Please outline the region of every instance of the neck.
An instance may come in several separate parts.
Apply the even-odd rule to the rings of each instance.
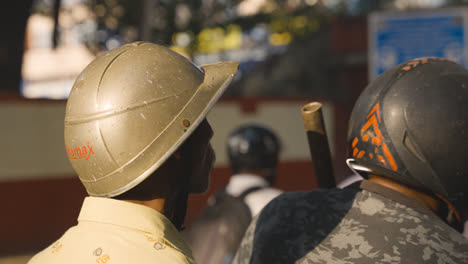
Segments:
[[[428,207],[433,211],[437,213],[439,208],[439,202],[435,199],[429,195],[419,191],[413,189],[392,180],[382,177],[374,175],[370,175],[368,180],[398,192],[402,194],[415,199],[419,201]]]
[[[187,203],[187,195],[180,195],[180,194],[173,197],[163,198],[158,198],[150,200],[133,200],[129,199],[124,201],[141,205],[146,206],[155,210],[162,214],[171,221],[178,230],[181,230],[184,223],[185,216]]]
[[[137,200],[124,200],[124,201],[133,203],[138,204],[149,207],[163,214],[165,214],[165,209],[166,199],[164,198],[156,198],[158,199],[148,200],[143,200],[145,201]]]

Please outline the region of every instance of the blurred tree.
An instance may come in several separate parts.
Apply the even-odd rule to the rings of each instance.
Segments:
[[[174,32],[186,32],[193,36],[199,34],[202,29],[219,26],[225,29],[232,24],[239,24],[243,31],[251,29],[260,23],[272,23],[276,25],[288,24],[290,17],[300,14],[307,15],[318,15],[317,10],[327,11],[322,4],[307,4],[307,1],[294,1],[268,0],[258,9],[256,14],[248,16],[242,16],[239,12],[240,4],[250,0],[226,0],[222,1],[210,0],[177,0],[173,1],[165,0],[142,0],[138,1],[124,0],[87,0],[91,10],[95,10],[98,27],[95,50],[106,48],[106,42],[118,37],[124,43],[140,39],[146,40],[165,45],[173,43]],[[193,38],[190,44],[191,51],[197,48],[197,39]]]
[[[98,36],[97,41],[98,49],[102,48],[106,46],[105,42],[117,35],[121,37],[124,43],[130,42],[138,39],[142,39],[166,45],[171,44],[174,32],[190,32],[195,35],[199,33],[203,27],[208,27],[215,26],[223,23],[229,19],[234,5],[237,1],[231,0],[220,1],[206,0],[186,0],[182,1],[178,0],[142,0],[138,1],[126,0],[87,0],[90,8],[96,12],[96,21],[98,25]]]
[[[113,47],[113,45],[107,45],[106,42],[114,43],[117,39],[121,44],[134,41],[138,39],[146,40],[165,45],[173,44],[175,32],[186,32],[191,36],[195,36],[200,33],[202,29],[207,28],[221,27],[225,29],[231,24],[241,25],[242,31],[247,31],[253,28],[258,24],[265,23],[272,25],[288,25],[287,20],[301,14],[309,17],[313,16],[364,15],[371,11],[390,8],[395,8],[394,2],[399,0],[272,0],[256,1],[244,0],[140,0],[86,0],[91,10],[95,11],[98,30],[95,43],[90,43],[94,50],[100,50]],[[189,47],[189,54],[197,49],[197,38],[192,38]]]

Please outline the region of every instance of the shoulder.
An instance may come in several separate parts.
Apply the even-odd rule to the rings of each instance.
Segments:
[[[248,196],[274,196],[274,197],[278,196],[284,192],[280,190],[272,187],[263,187],[247,195]]]
[[[244,252],[238,252],[239,259],[249,259],[249,261],[239,261],[239,263],[261,263],[274,262],[291,263],[303,256],[313,248],[331,232],[338,224],[352,206],[354,197],[359,191],[359,189],[330,189],[326,190],[316,190],[309,192],[303,192],[285,193],[279,196],[269,203],[254,220],[246,233],[241,246]]]
[[[306,232],[310,228],[317,230],[318,227],[329,224],[331,219],[343,217],[352,205],[354,197],[358,190],[350,189],[343,190],[337,189],[332,189],[322,190],[320,189],[308,192],[295,192],[282,194],[270,202],[261,212],[258,217],[256,231],[258,238],[271,233],[272,228],[277,233],[281,233],[289,237],[291,229],[298,229]]]
[[[350,208],[356,193],[360,190],[354,189],[319,189],[308,192],[295,192],[283,193],[271,201],[262,211],[259,217],[259,223],[263,223],[266,219],[271,219],[275,221],[280,221],[284,217],[291,219],[299,217],[304,213],[311,215],[319,213],[333,214],[334,213],[341,212]],[[315,218],[310,221],[319,221],[321,218]]]
[[[298,263],[307,263],[313,260],[317,262],[326,262],[332,259],[346,259],[353,263],[382,263],[391,260],[402,260],[406,263],[468,263],[468,244],[462,236],[435,216],[425,214],[403,204],[375,193],[363,190],[355,199],[352,207],[338,225],[321,241],[319,246],[308,252]]]
[[[140,232],[122,232],[117,227],[114,231],[98,230],[77,230],[72,227],[65,235],[48,247],[33,257],[27,264],[42,264],[67,263],[72,264],[77,263],[97,263],[101,264],[110,263],[118,264],[133,263],[148,263],[189,264],[194,262],[189,252],[184,252],[178,249],[165,239],[160,237]]]
[[[155,263],[180,264],[191,264],[195,263],[192,258],[175,249],[168,245],[160,243],[152,248],[140,249],[132,248],[136,245],[129,245],[125,249],[124,247],[98,248],[91,252],[78,250],[74,251],[55,252],[49,251],[50,247],[34,256],[27,264],[32,264],[77,263],[113,263],[117,264],[136,263],[148,264]]]
[[[281,190],[270,187],[265,187],[248,194],[244,199],[245,202],[248,206],[250,210],[252,215],[255,216],[272,200],[276,197],[283,193],[282,192]]]

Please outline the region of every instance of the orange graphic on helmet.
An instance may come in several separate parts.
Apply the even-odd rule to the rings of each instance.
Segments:
[[[379,124],[381,123],[380,109],[380,105],[378,102],[370,111],[367,116],[367,120],[361,129],[361,140],[366,143],[374,145],[374,153],[369,152],[367,156],[371,159],[375,158],[384,165],[388,165],[393,169],[391,170],[397,171],[398,167],[393,157],[384,141],[382,133],[379,128]],[[367,153],[363,150],[359,150],[357,144],[358,146],[359,139],[355,137],[351,145],[352,148],[351,152],[353,157],[359,159],[363,158]]]
[[[448,60],[444,58],[432,57],[425,57],[427,58],[416,59],[408,62],[400,69],[403,70],[399,73],[398,77],[400,77],[405,73],[421,65],[425,64],[431,60],[431,61],[436,60],[442,61],[446,61]]]
[[[422,59],[414,60],[407,63],[406,64],[404,67],[401,68],[406,71],[407,71],[416,67],[421,64],[424,64],[428,62],[428,58],[424,58]]]
[[[93,153],[94,155],[93,146],[89,144],[89,142],[88,141],[87,145],[81,147],[73,148],[66,148],[67,153],[69,158],[72,159],[80,159],[85,158],[87,161]]]

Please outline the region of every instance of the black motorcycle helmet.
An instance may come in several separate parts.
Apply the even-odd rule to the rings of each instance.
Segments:
[[[455,213],[459,221],[466,221],[468,214],[467,192],[468,188],[468,138],[468,71],[463,66],[447,60],[436,58],[422,58],[393,67],[379,76],[368,85],[358,99],[351,114],[348,135],[349,158],[347,162],[351,169],[365,177],[369,174],[374,174],[389,178],[414,188],[436,196],[445,201],[451,209],[453,204],[459,213]]]
[[[227,151],[232,170],[235,173],[242,171],[264,170],[266,174],[265,178],[272,184],[274,180],[275,172],[278,162],[280,147],[280,141],[273,131],[263,125],[257,124],[246,124],[234,130],[227,139]]]

